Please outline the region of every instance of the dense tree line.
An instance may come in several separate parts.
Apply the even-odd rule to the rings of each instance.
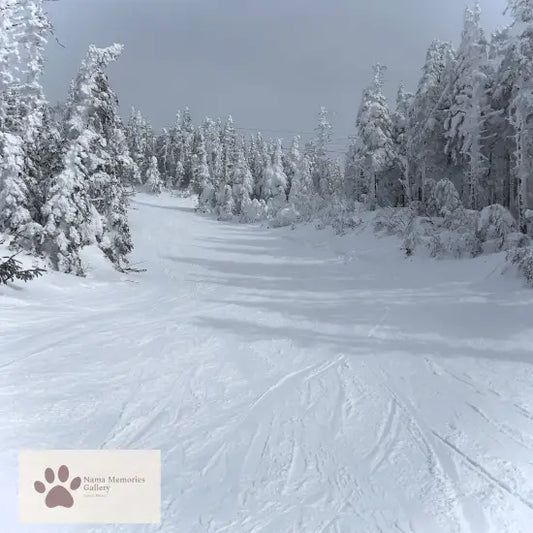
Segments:
[[[414,206],[422,213],[428,210],[436,184],[442,180],[455,189],[464,208],[478,211],[497,203],[512,212],[522,233],[531,232],[533,197],[533,118],[533,29],[531,0],[509,0],[509,9],[513,17],[512,26],[487,37],[480,24],[480,8],[466,9],[461,40],[456,51],[450,43],[434,41],[430,44],[422,70],[422,76],[414,93],[399,87],[394,109],[390,108],[384,93],[384,66],[376,64],[371,82],[364,91],[355,123],[354,141],[349,148],[343,170],[336,160],[327,155],[332,132],[326,109],[322,108],[318,118],[316,138],[301,148],[298,137],[286,148],[278,141],[265,141],[259,133],[248,140],[236,135],[231,116],[226,122],[207,120],[198,128],[192,126],[188,111],[184,112],[174,127],[155,136],[140,116],[134,115],[130,121],[131,148],[148,171],[150,158],[142,155],[147,151],[157,158],[159,175],[163,187],[185,189],[190,185],[199,196],[201,209],[215,211],[221,218],[236,217],[246,221],[264,217],[275,219],[282,213],[289,218],[304,219],[325,206],[349,209],[357,202],[369,208]]]
[[[531,214],[527,209],[533,205],[533,177],[531,173],[533,137],[530,121],[533,116],[533,21],[531,17],[533,3],[529,0],[509,0],[509,9],[513,17],[512,26],[487,37],[481,27],[479,6],[466,10],[461,41],[456,51],[449,43],[432,42],[427,52],[422,77],[414,94],[399,88],[395,111],[389,110],[382,91],[383,84],[382,69],[377,66],[373,82],[364,94],[356,126],[356,139],[349,155],[345,176],[352,184],[357,199],[372,205],[403,205],[427,201],[436,183],[442,179],[449,179],[458,191],[462,203],[467,209],[480,210],[492,204],[499,204],[510,210],[522,231],[531,229]]]
[[[188,108],[178,113],[175,125],[156,134],[138,110],[133,110],[127,125],[127,131],[130,153],[140,170],[137,183],[150,192],[159,193],[163,188],[172,191],[198,194],[199,210],[216,213],[220,219],[239,219],[246,222],[267,218],[274,219],[281,213],[311,217],[321,200],[331,201],[344,187],[343,171],[340,163],[328,157],[328,145],[331,133],[327,110],[323,107],[319,113],[316,140],[301,148],[299,137],[295,137],[287,151],[280,140],[265,140],[260,132],[248,138],[238,134],[231,115],[224,120],[206,118],[200,126],[193,125]]]
[[[11,237],[11,245],[44,257],[58,270],[82,274],[84,269],[79,253],[84,246],[96,245],[120,269],[127,267],[127,256],[132,247],[127,218],[127,185],[137,173],[136,166],[129,154],[125,131],[118,113],[116,97],[109,85],[105,72],[106,65],[118,58],[122,48],[118,44],[102,50],[91,45],[71,87],[67,103],[58,107],[50,106],[45,99],[40,81],[44,63],[44,48],[52,30],[40,0],[0,0],[0,190],[0,230]]]
[[[444,229],[457,231],[462,223],[472,226],[476,236],[492,234],[489,226],[532,234],[533,218],[533,0],[507,0],[513,24],[487,37],[480,25],[480,8],[466,9],[461,40],[457,49],[447,42],[433,41],[429,46],[418,85],[412,94],[400,85],[393,110],[384,95],[386,67],[376,64],[369,86],[364,90],[355,122],[354,136],[343,163],[330,155],[332,128],[325,107],[318,113],[315,139],[303,144],[298,136],[285,146],[281,140],[266,140],[260,133],[247,137],[240,135],[231,117],[194,124],[188,108],[178,113],[173,125],[157,133],[136,109],[124,125],[118,113],[118,102],[105,73],[106,67],[119,58],[122,48],[118,44],[102,49],[91,46],[72,85],[67,103],[52,107],[46,100],[40,84],[44,47],[52,31],[40,0],[0,0],[0,231],[10,236],[12,245],[46,258],[53,268],[82,275],[85,269],[79,252],[86,246],[96,245],[120,270],[128,267],[127,257],[133,246],[127,216],[129,192],[139,188],[158,195],[163,189],[198,196],[199,210],[216,214],[220,219],[247,222],[266,219],[279,226],[330,214],[345,221],[360,209],[402,208],[419,217],[441,218]],[[424,222],[409,220],[408,226],[424,234]],[[408,236],[414,243],[419,234]]]

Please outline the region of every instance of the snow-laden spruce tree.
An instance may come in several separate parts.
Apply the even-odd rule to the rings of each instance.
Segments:
[[[182,129],[182,114],[179,110],[176,114],[174,125],[168,130],[168,141],[166,159],[166,164],[168,175],[166,182],[166,186],[170,189],[178,189],[180,183],[183,183],[185,178],[183,161],[184,157],[183,150],[184,146],[184,137]]]
[[[248,144],[246,156],[246,162],[244,176],[242,182],[242,188],[240,192],[240,213],[239,218],[241,222],[247,223],[262,220],[266,217],[266,203],[262,197],[257,194],[262,188],[264,174],[266,171],[264,163],[263,142],[261,135],[257,133],[257,137],[251,137]]]
[[[445,123],[446,151],[458,166],[463,176],[463,203],[471,209],[479,209],[488,203],[486,178],[487,172],[487,158],[484,152],[483,139],[486,135],[485,123],[489,112],[489,99],[488,92],[490,79],[488,73],[488,44],[480,24],[480,9],[478,4],[474,10],[467,8],[465,12],[462,38],[453,67],[452,77],[447,88],[450,104],[446,113]]]
[[[20,63],[20,52],[19,48],[20,40],[20,35],[17,29],[21,16],[20,12],[21,4],[12,0],[0,0],[0,127],[4,130],[7,112],[6,91],[17,81],[18,71],[18,66]]]
[[[133,248],[128,221],[128,197],[125,186],[125,175],[133,171],[129,165],[130,154],[127,145],[123,140],[124,129],[118,111],[118,100],[109,83],[105,70],[108,64],[117,60],[123,49],[122,45],[114,45],[104,49],[90,47],[83,67],[77,80],[73,97],[74,102],[82,102],[87,97],[79,95],[87,90],[91,91],[91,109],[89,115],[89,126],[95,134],[92,146],[92,156],[87,161],[92,175],[90,191],[91,199],[102,219],[103,232],[98,239],[98,246],[119,270],[127,267],[127,257]],[[72,118],[77,121],[78,116],[75,112]]]
[[[35,202],[40,200],[40,185],[33,181],[30,171],[39,162],[31,160],[37,139],[42,129],[44,108],[46,104],[40,82],[43,66],[44,49],[51,26],[43,11],[41,0],[27,0],[23,2],[5,0],[0,3],[0,183],[0,230],[14,234],[13,244],[33,250],[37,239],[41,232],[41,227],[35,215]]]
[[[42,0],[0,0],[0,7],[0,107],[0,125],[2,130],[20,135],[27,141],[39,130],[45,100],[40,82],[44,61],[44,51],[51,26],[42,9]]]
[[[330,179],[331,181],[330,170],[330,161],[327,150],[332,138],[332,126],[329,119],[329,114],[326,108],[322,106],[319,113],[318,120],[318,124],[316,128],[315,155],[315,174],[313,180],[317,189],[322,196],[327,197],[331,189]]]
[[[47,194],[48,198],[42,209],[43,216],[45,223],[43,230],[43,237],[40,248],[49,257],[53,267],[60,271],[80,275],[84,275],[84,269],[79,255],[82,248],[87,245],[95,243],[102,234],[102,219],[91,201],[89,189],[90,177],[86,159],[92,147],[94,136],[90,130],[83,130],[69,146],[63,158],[63,170],[57,175],[52,178],[50,187]]]
[[[409,180],[412,190],[410,195],[413,201],[423,201],[424,183],[429,179],[438,181],[449,173],[451,162],[445,152],[446,140],[444,136],[444,112],[447,108],[446,95],[444,89],[448,83],[455,54],[451,44],[435,40],[430,45],[427,52],[422,76],[412,102],[408,119],[406,134]]]
[[[15,234],[19,231],[24,231],[31,222],[29,207],[30,202],[28,189],[24,176],[24,142],[22,138],[22,131],[21,117],[19,113],[21,56],[21,32],[17,29],[26,23],[21,4],[12,0],[0,0],[0,230]]]
[[[362,192],[360,186],[362,181],[361,172],[361,168],[359,164],[355,139],[352,139],[349,143],[344,160],[344,174],[345,194],[347,198],[360,200]]]
[[[140,183],[141,179],[141,174],[139,166],[135,161],[130,152],[127,139],[127,132],[120,118],[116,116],[116,127],[111,130],[110,135],[110,144],[109,144],[111,155],[116,164],[116,172],[119,179],[123,186],[132,186]]]
[[[254,184],[255,182],[254,169],[257,156],[257,151],[255,137],[251,136],[248,141],[246,154],[248,166],[254,178]]]
[[[231,184],[233,176],[233,172],[237,156],[237,136],[232,116],[230,114],[227,118],[222,137],[222,144],[223,174],[222,179],[225,184]]]
[[[268,198],[268,193],[267,172],[268,168],[271,163],[271,158],[265,141],[260,133],[258,133],[255,142],[255,155],[251,164],[250,168],[254,177],[254,193],[255,197],[266,202]]]
[[[235,213],[235,204],[233,196],[233,191],[231,185],[226,184],[218,188],[216,195],[216,211],[219,220],[231,220]]]
[[[160,134],[156,136],[155,145],[155,150],[158,163],[158,166],[161,178],[167,188],[171,189],[173,185],[172,181],[173,179],[171,168],[172,164],[172,157],[170,149],[170,134],[167,128],[163,128]]]
[[[156,157],[152,156],[149,163],[146,175],[146,185],[149,191],[154,194],[160,194],[162,191],[162,182],[161,177],[158,166],[158,161]]]
[[[345,194],[344,175],[339,162],[335,160],[330,160],[328,164],[327,173],[327,180],[324,185],[323,190],[323,194],[326,200],[334,210],[338,207],[338,203],[346,200]]]
[[[344,177],[337,162],[331,159],[328,154],[328,150],[332,135],[332,128],[327,109],[322,106],[319,116],[318,126],[315,130],[317,134],[316,139],[313,145],[314,148],[312,158],[314,162],[312,166],[314,175],[313,180],[316,189],[324,201],[324,204],[332,206],[341,198],[344,197]]]
[[[513,174],[516,184],[516,210],[518,226],[523,233],[528,231],[527,212],[533,205],[533,59],[533,0],[509,0],[508,7],[513,17],[514,51],[518,75],[515,84],[510,107],[510,121],[514,128],[516,146],[514,155],[515,159]]]
[[[316,208],[317,200],[315,196],[314,184],[313,184],[308,156],[300,156],[298,160],[289,195],[289,202],[297,214],[297,217],[301,220],[310,220],[312,217]]]
[[[228,207],[230,204],[227,192],[227,186],[232,191],[232,179],[236,148],[236,134],[231,116],[228,116],[224,125],[220,119],[215,124],[217,140],[214,140],[212,147],[214,150],[212,154],[213,160],[213,180],[215,191],[215,196],[216,210],[220,217],[225,220],[229,219],[234,212],[234,203],[232,198],[231,205],[231,209]]]
[[[281,140],[278,140],[272,150],[272,153],[266,169],[266,179],[265,188],[267,205],[269,212],[269,216],[274,216],[287,205],[287,188],[288,182],[287,177],[284,171],[282,160],[283,154]]]
[[[514,209],[514,190],[511,167],[515,148],[513,127],[509,119],[511,102],[518,72],[510,28],[506,27],[495,32],[491,36],[489,47],[489,63],[492,74],[488,93],[490,109],[485,121],[486,131],[484,138],[487,154],[487,175],[487,195],[489,204],[499,203],[509,209]]]
[[[20,72],[21,80],[19,89],[20,93],[21,126],[23,139],[27,142],[33,141],[42,125],[43,110],[46,103],[40,79],[43,73],[45,48],[47,44],[48,37],[51,32],[51,25],[43,9],[42,0],[25,0],[23,4],[25,8],[23,19],[19,28],[22,51],[21,56],[22,67]]]
[[[232,179],[235,208],[236,213],[240,215],[242,220],[242,215],[248,213],[252,201],[253,187],[254,186],[253,177],[249,168],[247,159],[245,153],[244,141],[242,139],[237,151],[237,157],[233,171],[233,175]]]
[[[40,242],[42,238],[42,229],[46,223],[42,212],[42,208],[47,200],[52,177],[60,173],[63,168],[63,152],[65,141],[63,133],[63,125],[62,118],[56,110],[47,105],[43,109],[42,123],[33,141],[25,146],[25,162],[24,169],[30,200],[29,209],[32,220],[35,224],[32,245],[33,251],[38,251]]]
[[[408,153],[407,148],[407,122],[414,95],[406,91],[404,85],[400,84],[397,92],[396,101],[396,107],[392,117],[392,135],[394,147],[399,184],[402,188],[397,197],[394,205],[399,206],[405,206],[410,204],[411,200],[411,190]]]
[[[214,192],[218,191],[223,172],[223,151],[219,126],[216,122],[208,118],[207,118],[202,125],[202,129],[205,139],[208,167]]]
[[[176,120],[173,127],[168,130],[164,128],[161,134],[155,137],[153,145],[154,149],[152,153],[145,156],[147,162],[146,171],[152,156],[156,156],[158,160],[159,170],[163,182],[168,189],[185,190],[192,184],[196,134],[189,108],[183,110],[176,113]],[[204,135],[208,136],[205,128]]]
[[[73,84],[67,105],[66,146],[62,172],[53,178],[48,198],[42,210],[46,220],[44,231],[45,243],[54,265],[62,271],[81,273],[82,267],[79,257],[79,251],[84,245],[96,243],[119,270],[127,266],[127,256],[133,246],[131,240],[127,218],[128,201],[125,189],[120,177],[120,162],[117,156],[117,146],[113,144],[120,125],[118,117],[116,97],[109,86],[105,71],[108,64],[116,60],[122,52],[122,45],[115,45],[102,49],[91,45]]]
[[[290,192],[292,185],[292,181],[298,167],[299,162],[301,158],[300,145],[301,139],[299,135],[296,135],[293,139],[291,143],[289,150],[284,160],[284,167],[285,173],[287,177],[287,187]]]
[[[22,138],[18,135],[6,132],[0,132],[0,144],[1,148],[0,157],[0,230],[14,235],[22,232],[25,237],[32,224],[32,218],[30,214],[30,197],[24,173],[25,168],[24,161],[24,147]]]
[[[372,84],[364,90],[356,123],[355,145],[351,155],[350,167],[356,170],[354,178],[357,201],[365,200],[367,205],[371,208],[375,208],[378,203],[388,203],[388,183],[386,179],[386,171],[390,169],[396,158],[393,139],[393,127],[390,112],[383,91],[383,77],[384,67],[378,64],[374,68],[374,76]]]
[[[173,188],[183,191],[187,190],[193,179],[193,167],[194,147],[195,131],[190,112],[187,106],[184,110],[177,113],[175,126],[170,134],[170,144],[169,149],[171,154],[170,158],[174,169],[170,168],[169,172],[174,178],[167,181],[173,184]]]
[[[198,206],[201,211],[208,211],[213,208],[214,200],[214,187],[209,170],[205,140],[203,132],[201,130],[198,134],[197,147],[196,152],[193,158],[193,177],[192,192],[198,196]]]
[[[146,181],[145,170],[145,158],[148,144],[150,143],[151,129],[139,110],[132,109],[130,117],[125,129],[126,138],[130,155],[135,165],[135,170],[132,176],[132,185],[138,185]]]

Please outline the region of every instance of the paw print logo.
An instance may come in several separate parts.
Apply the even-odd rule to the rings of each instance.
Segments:
[[[52,508],[60,506],[68,508],[73,507],[74,501],[70,491],[75,491],[81,486],[81,477],[74,477],[70,484],[70,490],[57,483],[50,488],[49,488],[45,499],[45,503],[48,508]],[[63,465],[58,469],[57,476],[61,483],[66,483],[68,480],[70,475],[68,467]],[[52,468],[46,468],[44,475],[46,482],[51,485],[55,482],[55,475]],[[34,487],[38,493],[43,494],[47,491],[47,488],[43,482],[35,480]]]

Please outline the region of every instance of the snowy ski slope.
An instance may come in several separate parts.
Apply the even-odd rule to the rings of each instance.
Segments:
[[[533,526],[533,293],[511,276],[501,276],[502,255],[459,261],[437,261],[403,257],[396,238],[376,238],[369,230],[338,238],[331,230],[318,231],[310,227],[271,229],[220,222],[194,214],[192,200],[138,195],[131,215],[136,247],[133,261],[149,271],[121,276],[99,261],[85,280],[53,273],[27,285],[0,288],[0,529],[5,532],[120,531],[240,533],[389,533],[492,532],[531,533]],[[158,526],[23,526],[17,523],[17,450],[35,448],[154,448],[162,450],[162,524]]]

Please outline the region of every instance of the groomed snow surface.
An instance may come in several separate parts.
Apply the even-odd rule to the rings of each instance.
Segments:
[[[120,275],[98,260],[86,279],[51,273],[36,281],[0,289],[0,529],[5,532],[130,531],[258,533],[491,532],[531,533],[533,524],[533,293],[511,274],[502,276],[502,254],[467,260],[405,259],[396,238],[376,238],[369,229],[342,236],[308,227],[274,229],[220,222],[194,214],[194,200],[138,195],[131,213],[137,266],[147,268],[147,273]],[[146,448],[162,450],[162,524],[158,526],[24,526],[18,523],[18,450],[25,448]]]

